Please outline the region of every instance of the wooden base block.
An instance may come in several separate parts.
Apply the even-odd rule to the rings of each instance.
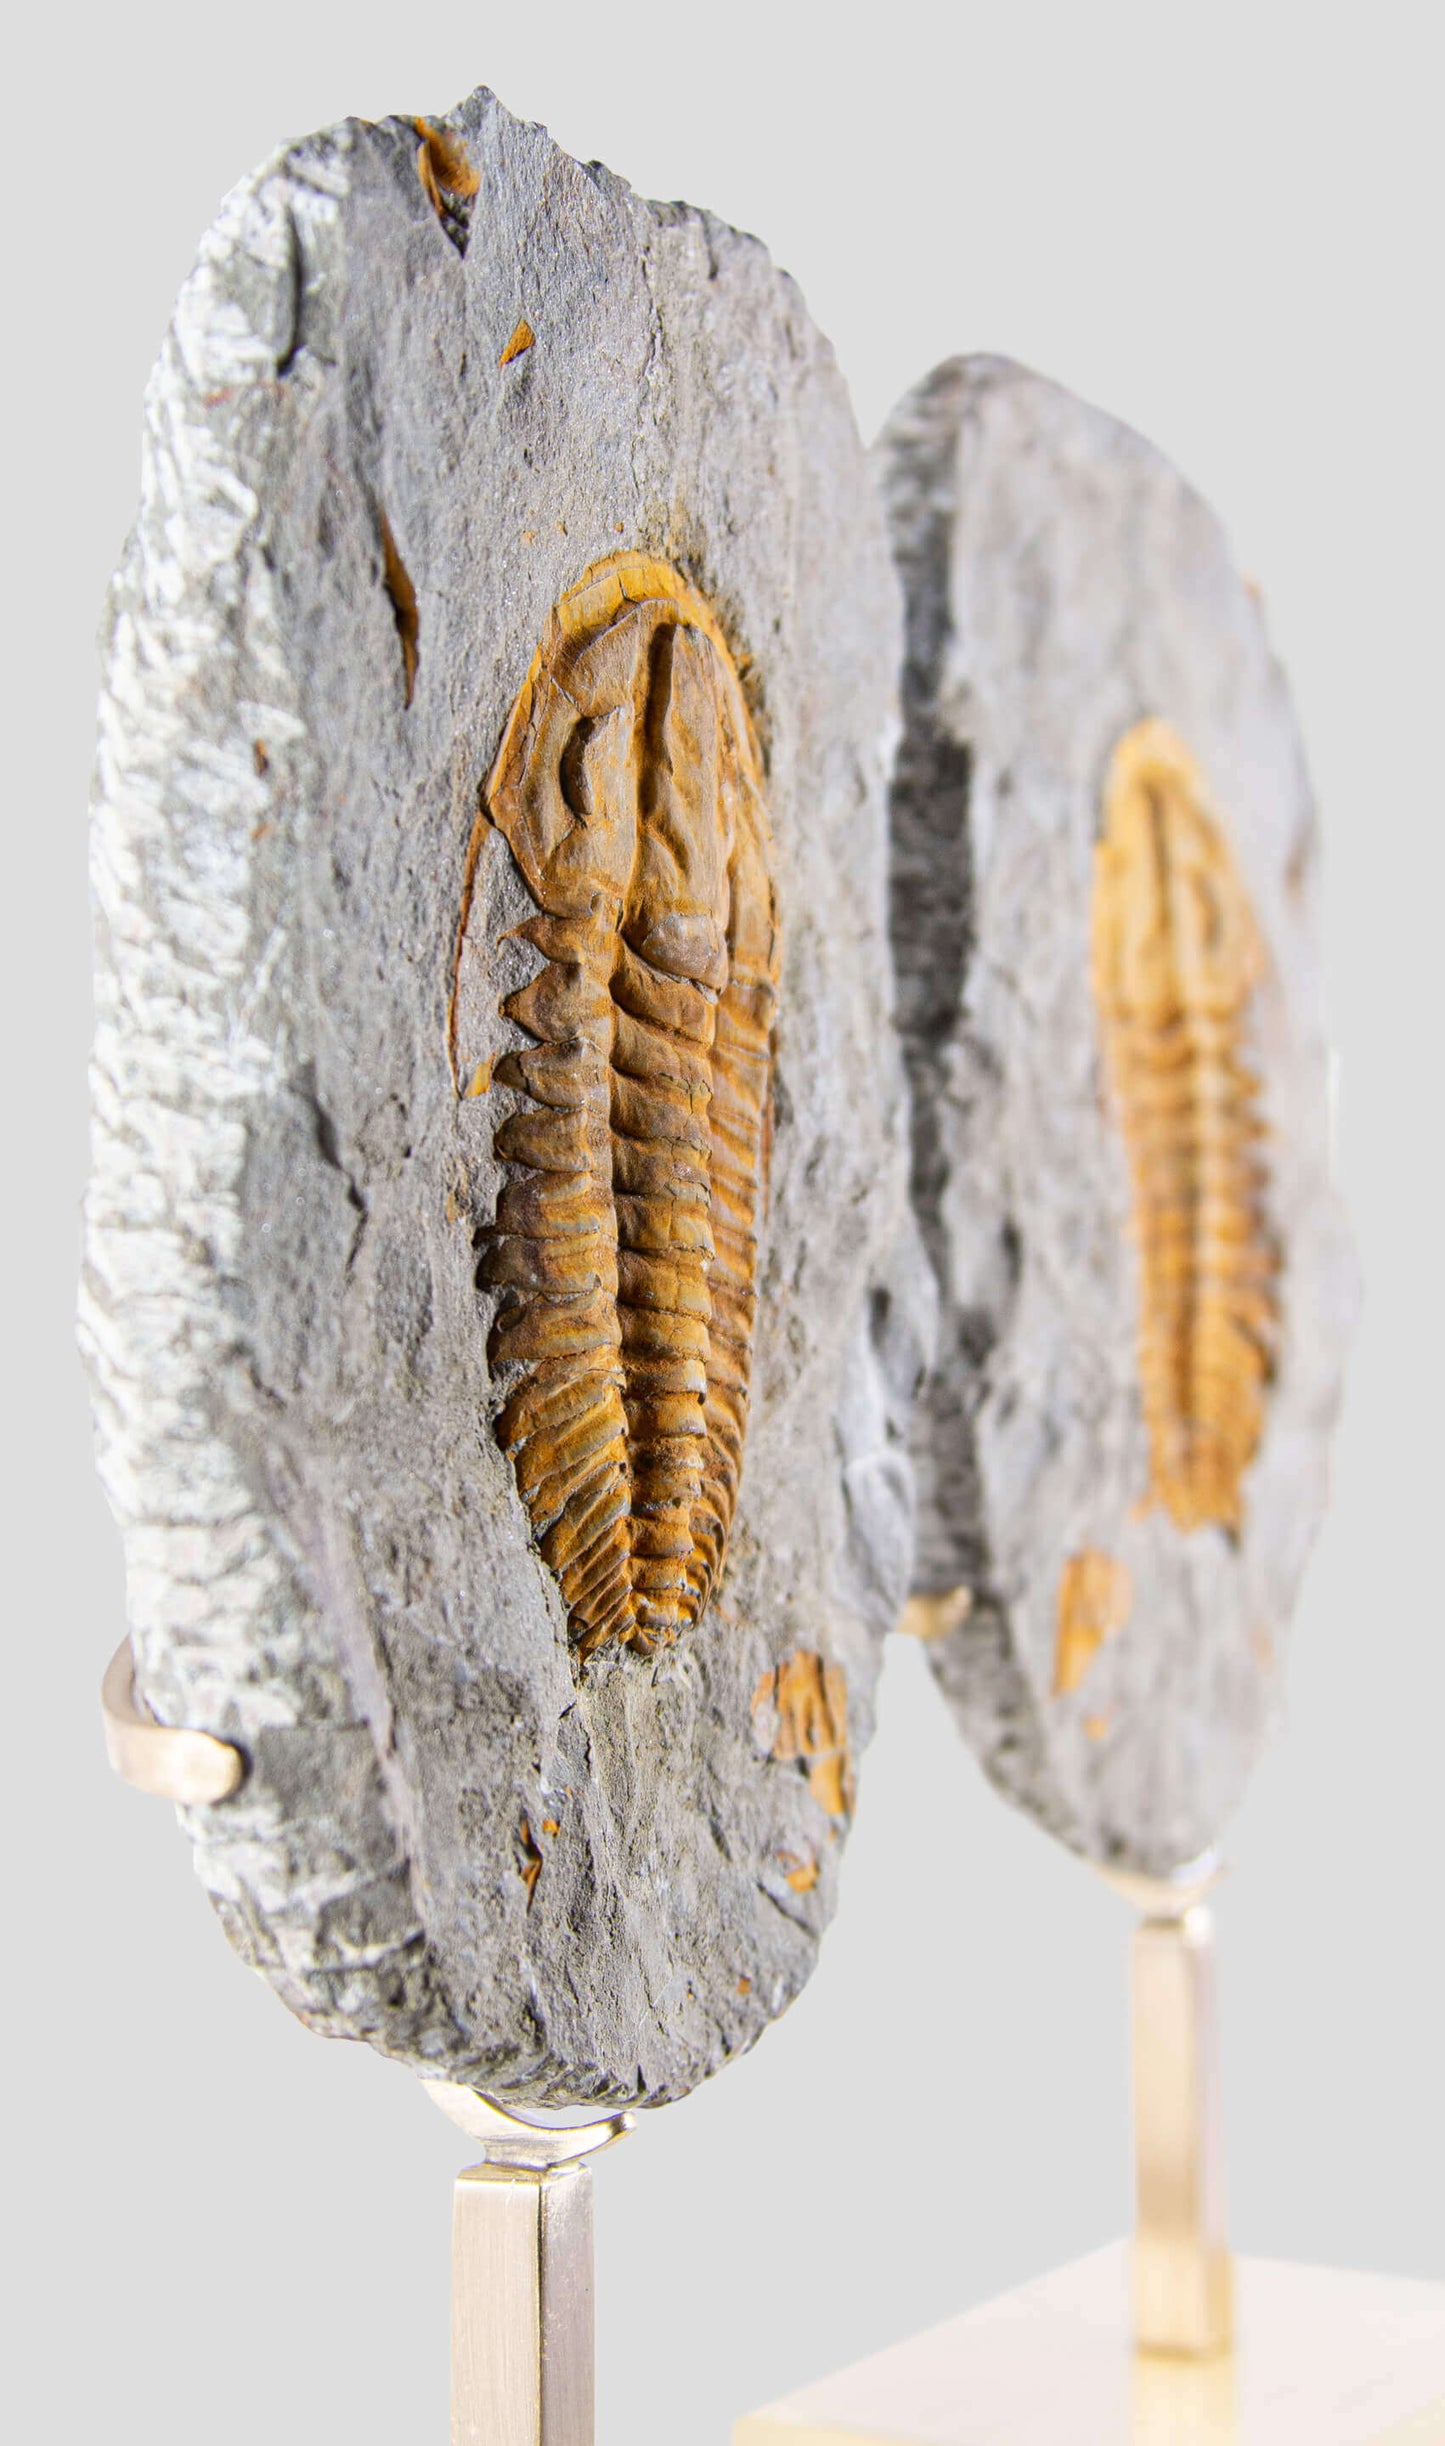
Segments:
[[[1445,2446],[1445,2286],[1258,2261],[1236,2261],[1236,2349],[1199,2361],[1133,2351],[1128,2250],[1117,2244],[810,2386],[738,2422],[733,2446]]]

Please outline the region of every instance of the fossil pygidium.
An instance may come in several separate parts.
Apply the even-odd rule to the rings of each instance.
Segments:
[[[556,606],[508,722],[483,798],[538,907],[520,931],[544,964],[502,1007],[532,1041],[498,1061],[493,1078],[520,1098],[495,1135],[496,1152],[515,1170],[502,1191],[480,1274],[501,1296],[488,1350],[506,1391],[495,1431],[511,1458],[540,1550],[561,1584],[573,1636],[584,1654],[614,1638],[646,1651],[668,1644],[703,1613],[723,1562],[742,1465],[756,1297],[757,1236],[766,1181],[771,1058],[779,947],[759,753],[732,659],[713,613],[671,566],[629,553],[593,568]]]
[[[1259,1444],[1277,1329],[1276,1262],[1265,1218],[1258,1077],[1243,1056],[1249,1004],[1264,971],[1264,954],[1247,895],[1197,767],[1170,726],[1154,718],[1134,726],[1116,746],[1109,769],[1093,890],[1093,991],[1129,1155],[1140,1266],[1139,1365],[1151,1469],[1150,1495],[1183,1531],[1212,1523],[1236,1533],[1242,1521],[1242,1480]]]

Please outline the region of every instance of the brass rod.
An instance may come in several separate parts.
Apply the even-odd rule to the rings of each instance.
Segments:
[[[590,2167],[580,2161],[608,2147],[633,2127],[634,2117],[624,2111],[584,2124],[537,2123],[458,2083],[427,2079],[422,2086],[442,2111],[486,2151],[485,2162],[461,2173],[454,2190],[451,2343],[451,2446],[594,2446],[594,2366],[592,2197]]]
[[[1211,1855],[1165,1879],[1110,1874],[1109,1879],[1141,1912],[1132,1943],[1133,2104],[1136,2217],[1131,2266],[1135,2341],[1140,2353],[1200,2357],[1227,2352],[1233,2341],[1233,2278],[1228,2244],[1213,1918],[1203,1899],[1221,1871]]]
[[[451,2446],[594,2446],[594,2350],[591,2174],[585,2163],[545,2170],[483,2164],[464,2171],[455,2183],[453,2220]]]

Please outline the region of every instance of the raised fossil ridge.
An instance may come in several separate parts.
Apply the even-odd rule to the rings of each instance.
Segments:
[[[632,552],[598,566],[558,603],[509,721],[483,797],[539,908],[520,930],[544,964],[501,1008],[534,1041],[499,1060],[492,1081],[521,1099],[495,1132],[495,1152],[516,1170],[502,1190],[479,1275],[502,1294],[488,1349],[509,1390],[496,1424],[545,1558],[557,1574],[583,1654],[615,1638],[644,1651],[669,1644],[703,1612],[722,1566],[742,1465],[755,1311],[759,1214],[766,1181],[771,1054],[779,961],[769,830],[754,732],[726,643],[710,609],[670,565]]]

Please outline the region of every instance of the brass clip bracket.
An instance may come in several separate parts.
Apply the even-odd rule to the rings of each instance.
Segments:
[[[601,2152],[634,2128],[636,2116],[625,2110],[589,2122],[535,2121],[517,2114],[464,2085],[440,2079],[423,2078],[420,2085],[426,2094],[470,2139],[481,2146],[485,2164],[543,2175]]]
[[[128,1636],[114,1652],[101,1683],[101,1705],[107,1751],[114,1771],[139,1790],[183,1805],[216,1804],[236,1794],[247,1776],[247,1761],[239,1748],[204,1731],[160,1725],[143,1706],[136,1693],[133,1649]]]
[[[540,2124],[520,2117],[458,2084],[426,2079],[421,2086],[439,2107],[485,2150],[484,2160],[457,2177],[453,2205],[451,2412],[451,2446],[594,2446],[593,2196],[587,2158],[611,2145],[633,2126],[632,2114],[620,2113],[584,2125]]]

